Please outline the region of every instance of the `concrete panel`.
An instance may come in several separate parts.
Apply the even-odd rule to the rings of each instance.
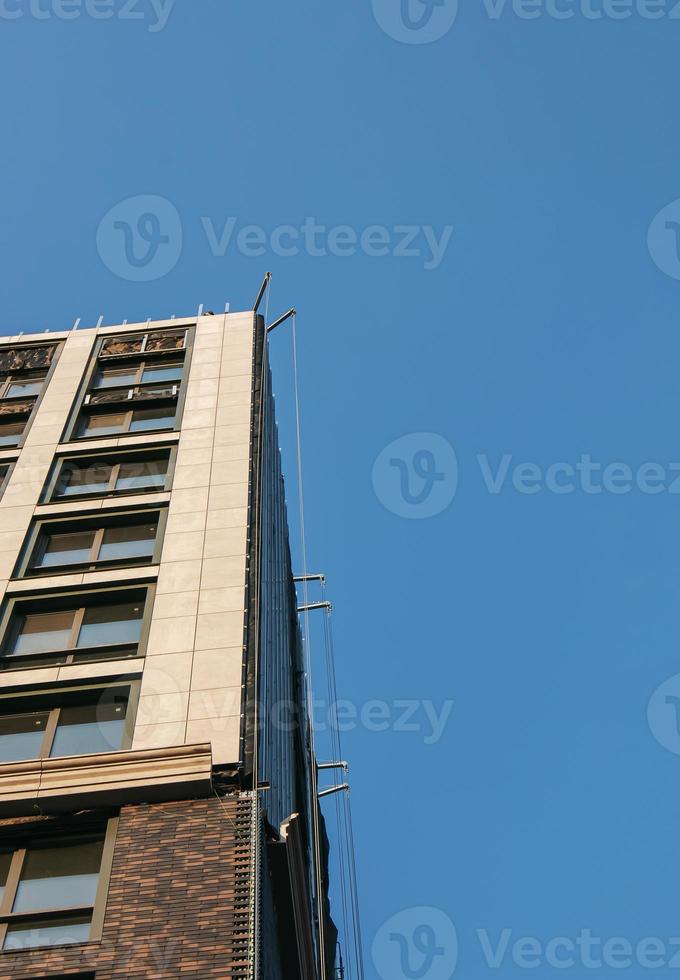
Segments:
[[[191,692],[218,687],[239,687],[242,682],[243,660],[243,645],[231,648],[221,648],[204,651],[196,651],[194,655],[191,679]]]

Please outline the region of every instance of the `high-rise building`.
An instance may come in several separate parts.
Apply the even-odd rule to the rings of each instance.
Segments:
[[[0,337],[0,979],[240,978],[327,980],[334,972],[336,935],[327,900],[327,840],[319,808],[298,615],[263,319],[255,312]]]

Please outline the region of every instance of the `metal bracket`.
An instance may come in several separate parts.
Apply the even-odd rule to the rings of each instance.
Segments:
[[[349,772],[349,764],[345,761],[339,761],[337,762],[331,762],[317,763],[317,769],[320,770],[335,769],[340,768],[345,772]]]
[[[292,308],[284,314],[266,328],[266,332],[269,333],[291,317],[297,314],[296,308]]]
[[[342,783],[344,784],[337,785],[321,791],[318,794],[318,798],[320,799],[328,795],[330,795],[340,791],[349,791],[350,787],[348,783]]]
[[[311,603],[296,607],[298,612],[306,612],[311,611],[317,609],[326,609],[331,612],[332,608],[332,603],[328,601],[319,602]]]
[[[267,272],[265,276],[252,309],[253,312],[257,312],[263,297],[266,289],[272,277],[271,272]]]

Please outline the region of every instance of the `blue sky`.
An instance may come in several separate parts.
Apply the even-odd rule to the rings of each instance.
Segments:
[[[651,972],[636,943],[652,936],[666,944],[655,975],[671,975],[678,923],[680,748],[673,702],[652,693],[680,671],[680,496],[672,490],[679,460],[680,273],[675,222],[680,221],[677,104],[679,21],[671,0],[519,6],[474,2],[428,9],[418,0],[404,14],[396,0],[331,4],[176,0],[175,5],[58,6],[57,0],[3,0],[0,13],[3,120],[0,327],[4,333],[133,319],[250,306],[265,270],[273,271],[272,314],[298,307],[309,563],[330,579],[341,695],[361,709],[376,698],[387,705],[387,731],[356,724],[343,737],[352,775],[367,977],[447,979],[453,968],[452,921],[458,934],[458,975],[522,977],[528,969],[511,945],[521,937],[537,937],[541,978],[561,971],[545,960],[545,944],[558,937],[623,937],[633,948],[627,977]],[[272,334],[272,354],[291,509],[295,507],[290,328]],[[578,951],[564,976],[611,975],[616,951],[591,968]],[[506,956],[492,969],[476,931],[485,929],[494,948],[504,930],[512,930]],[[449,699],[454,705],[441,737],[433,741],[425,705],[436,711]],[[416,701],[417,731],[403,731],[403,701]],[[586,453],[598,467],[599,494],[582,477]],[[308,218],[323,228],[309,247],[300,229]],[[502,463],[508,476],[491,493],[487,484]],[[126,224],[139,251],[122,250]],[[435,264],[430,241],[446,242]],[[439,953],[421,953],[434,935]]]

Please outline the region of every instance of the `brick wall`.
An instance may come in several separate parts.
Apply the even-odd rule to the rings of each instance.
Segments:
[[[97,980],[164,980],[168,978],[246,980],[249,931],[252,800],[246,795],[143,806],[122,807],[121,811],[101,942],[44,949],[0,953],[0,980],[20,980],[94,972]]]

